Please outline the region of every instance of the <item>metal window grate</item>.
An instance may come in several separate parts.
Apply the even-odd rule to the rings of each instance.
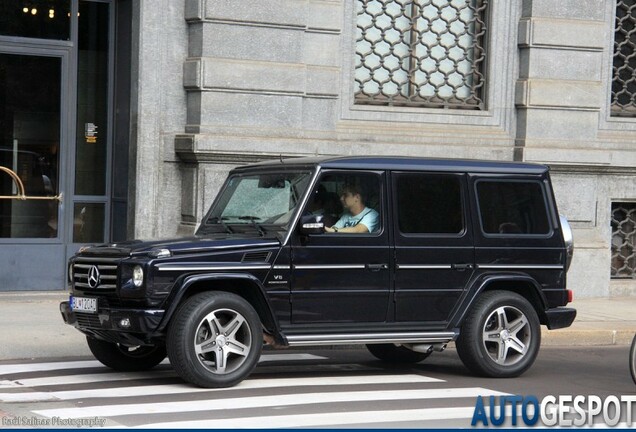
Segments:
[[[615,23],[614,40],[613,72],[611,96],[611,116],[636,116],[636,0],[617,0]]]
[[[486,19],[489,0],[357,0],[357,26],[355,80],[355,103],[446,108],[485,109],[485,83],[484,74],[486,55],[485,45],[487,28]]]
[[[612,255],[611,262],[611,278],[636,278],[636,203],[612,203],[612,213],[611,220],[612,232],[611,251]]]

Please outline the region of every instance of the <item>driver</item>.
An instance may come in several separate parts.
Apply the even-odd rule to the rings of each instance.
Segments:
[[[340,196],[341,202],[345,211],[338,221],[330,227],[325,228],[325,232],[336,233],[370,233],[379,230],[379,215],[377,211],[365,205],[364,196],[360,186],[352,184],[346,184],[343,189]]]

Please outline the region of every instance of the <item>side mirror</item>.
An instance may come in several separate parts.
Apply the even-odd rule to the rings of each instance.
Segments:
[[[308,215],[306,216],[302,216],[301,218],[299,230],[300,234],[305,235],[309,235],[320,234],[324,233],[325,226],[323,220],[323,215]]]

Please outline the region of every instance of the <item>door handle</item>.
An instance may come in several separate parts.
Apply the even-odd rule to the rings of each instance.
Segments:
[[[467,264],[463,263],[465,264],[454,264],[453,263],[452,268],[456,270],[461,271],[469,270],[473,268],[473,265],[471,264]]]
[[[369,270],[373,272],[376,272],[382,270],[388,269],[388,264],[367,264],[366,266],[367,270]]]

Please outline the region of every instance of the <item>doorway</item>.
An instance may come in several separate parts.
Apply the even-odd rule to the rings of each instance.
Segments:
[[[50,0],[46,8],[24,7],[17,2],[0,0],[0,8],[9,20],[0,20],[0,165],[15,173],[23,185],[27,199],[16,199],[19,187],[10,175],[0,171],[0,207],[0,291],[41,290],[63,290],[66,286],[66,261],[82,245],[106,242],[111,239],[112,163],[114,55],[113,43],[115,8],[115,0]]]

